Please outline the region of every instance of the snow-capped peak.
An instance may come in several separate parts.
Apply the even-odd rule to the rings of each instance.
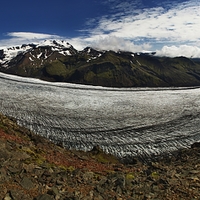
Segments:
[[[59,49],[68,48],[72,47],[72,45],[71,45],[67,42],[63,40],[46,40],[42,42],[37,45],[37,47],[41,47],[48,46],[54,47]]]
[[[34,48],[33,47],[32,45],[21,45],[23,46],[9,47],[4,47],[2,50],[3,53],[2,54],[0,58],[0,64],[4,64],[11,60],[11,59],[15,57],[21,53],[23,53],[29,50],[30,49]]]
[[[67,42],[63,40],[46,40],[41,43],[36,46],[39,47],[51,47],[51,48],[52,51],[56,51],[63,55],[72,55],[71,49],[72,50],[73,48],[74,47]]]
[[[33,49],[43,47],[50,47],[51,49],[51,51],[56,51],[64,55],[69,55],[73,54],[76,50],[67,42],[63,40],[46,40],[42,42],[35,44],[25,44],[21,46],[9,47],[5,47],[1,49],[0,50],[0,64],[1,64],[6,67],[7,65],[7,63],[20,54],[24,54]]]

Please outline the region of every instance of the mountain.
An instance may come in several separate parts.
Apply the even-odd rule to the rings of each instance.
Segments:
[[[166,57],[157,57],[155,53],[141,53],[105,51],[101,51],[88,47],[81,51],[77,51],[74,47],[65,41],[55,40],[47,40],[39,44],[29,44],[0,50],[0,71],[3,72],[28,77],[32,77],[50,81],[57,81],[105,86],[116,87],[156,87],[160,86],[164,87],[175,86],[200,86],[200,59],[181,57],[170,58]]]

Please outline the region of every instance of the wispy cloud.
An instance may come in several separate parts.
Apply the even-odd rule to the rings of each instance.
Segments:
[[[148,50],[157,51],[157,55],[179,56],[196,57],[200,57],[200,37],[199,33],[200,21],[200,2],[195,0],[176,0],[172,2],[171,0],[157,1],[151,1],[151,6],[143,4],[146,1],[138,0],[133,1],[129,0],[122,1],[118,0],[104,0],[103,2],[108,8],[107,14],[97,18],[89,19],[86,23],[86,29],[79,31],[81,32],[80,36],[72,38],[64,38],[57,35],[25,32],[14,32],[6,34],[8,38],[0,41],[0,46],[7,46],[25,43],[38,42],[47,39],[65,39],[76,48],[80,50],[87,46],[91,46],[99,49],[110,50],[121,50],[137,52],[144,50]]]
[[[172,51],[178,55],[190,55],[182,51],[178,51],[182,46],[181,45],[187,44],[188,49],[193,48],[199,51],[200,44],[199,46],[200,37],[199,33],[200,21],[200,2],[193,0],[177,3],[177,1],[172,2],[170,1],[164,1],[165,5],[164,7],[161,2],[159,5],[154,4],[150,9],[142,5],[142,1],[118,1],[108,0],[106,3],[119,11],[110,15],[104,16],[96,23],[97,25],[93,28],[88,30],[88,36],[92,38],[96,36],[100,36],[106,40],[99,42],[99,48],[109,48],[109,46],[109,45],[116,44],[118,49],[125,49],[134,51],[136,49],[146,48],[147,51],[151,45],[153,52],[158,48],[158,46],[162,48],[162,53],[166,52],[166,49],[172,49],[175,47],[166,47],[174,45],[178,47],[176,51]],[[129,45],[127,45],[123,42],[129,40]],[[93,44],[97,45],[96,39]],[[111,45],[110,48],[114,48]],[[163,49],[162,46],[166,46]],[[118,37],[118,42],[116,41]]]
[[[45,39],[49,38],[48,39],[53,37],[56,38],[54,37],[60,38],[60,36],[48,34],[39,33],[25,32],[12,32],[7,34],[8,36],[15,37],[21,39],[31,39],[29,40],[36,39]]]
[[[119,51],[119,50],[123,51],[127,51],[140,52],[144,50],[145,49],[150,49],[151,47],[148,43],[140,45],[137,45],[132,42],[121,37],[111,36],[101,36],[103,37],[99,37],[94,41],[92,41],[90,46],[94,48],[104,50],[108,50]]]
[[[61,39],[61,37],[57,35],[45,34],[41,33],[23,32],[11,32],[6,34],[7,38],[3,40],[0,40],[0,47],[9,46],[25,44],[30,43],[37,43],[46,39]]]
[[[180,4],[175,6],[168,10],[162,7],[155,7],[146,9],[136,10],[131,14],[129,10],[127,13],[118,13],[117,17],[114,15],[107,18],[103,17],[99,22],[97,26],[92,30],[89,31],[93,34],[107,34],[129,39],[136,40],[140,40],[140,38],[152,39],[152,38],[156,41],[175,42],[196,41],[200,39],[199,33],[200,21],[200,3],[197,3],[194,5],[191,0],[190,2],[184,4]]]
[[[186,45],[174,46],[175,45],[171,46],[165,46],[160,50],[155,51],[157,52],[156,55],[159,56],[166,56],[170,57],[181,56],[189,57],[200,58],[200,48],[196,46],[192,46]]]
[[[7,35],[8,39],[2,40],[0,40],[0,47],[5,47],[24,44],[33,43],[38,43],[45,40],[50,39],[59,39],[66,40],[71,44],[78,50],[82,50],[84,48],[88,46],[98,49],[105,50],[112,50],[116,51],[120,50],[127,51],[133,51],[131,50],[138,51],[142,51],[144,47],[145,48],[149,48],[151,47],[147,44],[141,45],[136,45],[132,42],[128,40],[114,36],[107,36],[106,34],[102,35],[91,35],[88,37],[81,37],[67,38],[61,37],[57,35],[45,34],[29,32],[10,32],[12,33],[7,33]]]

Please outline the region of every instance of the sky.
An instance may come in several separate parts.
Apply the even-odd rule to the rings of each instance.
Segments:
[[[0,28],[0,47],[19,45],[27,43],[33,43],[43,41],[47,39],[54,39],[65,40],[72,44],[76,49],[81,50],[88,46],[98,49],[105,50],[140,52],[157,51],[156,55],[173,57],[175,56],[200,57],[200,0],[122,0],[75,0],[71,1],[63,0],[37,0],[33,1],[27,0],[1,0],[0,17],[1,21]]]

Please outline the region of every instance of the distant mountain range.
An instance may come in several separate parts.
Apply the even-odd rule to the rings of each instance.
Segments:
[[[168,57],[157,57],[155,52],[149,53],[141,53],[105,51],[96,50],[88,47],[81,51],[76,50],[72,45],[64,41],[56,40],[47,40],[39,44],[27,44],[10,48],[4,48],[0,50],[0,71],[3,72],[28,77],[32,77],[50,81],[55,81],[75,83],[95,85],[114,87],[159,87],[182,86],[200,86],[200,59],[181,57],[170,58]]]

